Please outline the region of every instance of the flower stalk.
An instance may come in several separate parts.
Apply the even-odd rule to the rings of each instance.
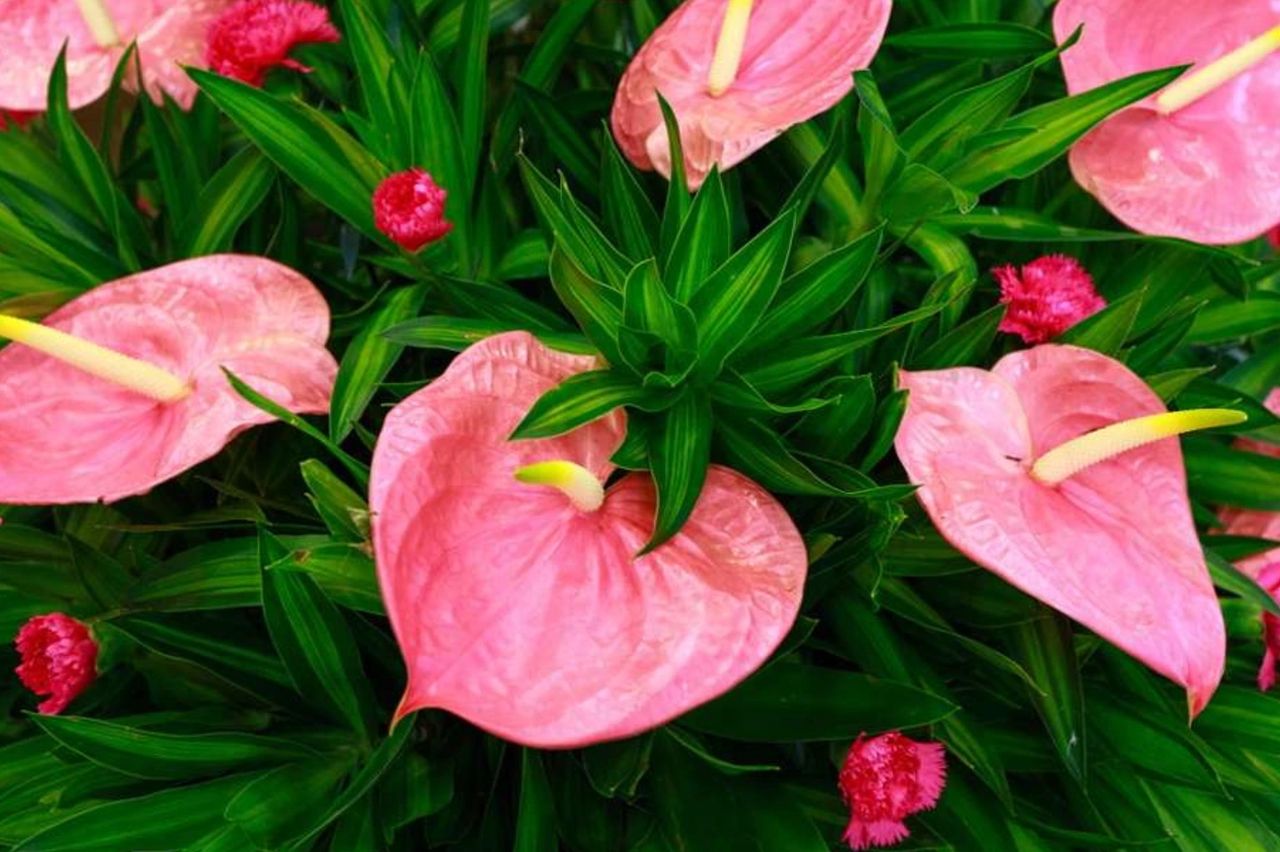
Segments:
[[[29,347],[85,372],[163,403],[173,403],[192,393],[190,385],[178,377],[158,367],[48,326],[11,316],[0,315],[0,337]]]
[[[1044,485],[1055,486],[1091,466],[1155,441],[1195,431],[1239,424],[1248,420],[1243,412],[1227,409],[1198,409],[1178,412],[1169,412],[1122,421],[1096,430],[1064,443],[1047,452],[1034,463],[1030,473],[1032,478]]]
[[[1264,60],[1280,48],[1280,24],[1226,55],[1185,75],[1163,90],[1156,98],[1156,109],[1163,115],[1172,114],[1197,101]]]

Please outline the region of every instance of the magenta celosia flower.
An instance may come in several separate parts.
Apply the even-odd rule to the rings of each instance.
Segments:
[[[303,72],[309,72],[309,68],[288,56],[295,47],[304,44],[338,42],[342,36],[330,21],[327,9],[317,4],[298,0],[239,0],[212,23],[208,33],[206,60],[212,70],[254,86],[261,86],[268,71],[275,67],[284,67]]]
[[[378,229],[407,251],[415,252],[447,235],[454,227],[445,217],[446,190],[437,185],[431,175],[423,169],[415,167],[408,170],[395,173],[384,179],[375,190],[372,199],[375,222]]]
[[[217,454],[237,433],[274,418],[237,395],[222,370],[227,368],[260,393],[295,413],[326,413],[338,365],[324,346],[329,330],[329,308],[314,285],[295,271],[264,258],[221,254],[179,262],[106,283],[69,302],[37,324],[0,314],[0,335],[14,341],[0,351],[0,504],[53,504],[115,500],[139,494]]]
[[[144,90],[158,104],[166,94],[184,108],[190,108],[198,90],[183,66],[203,67],[205,37],[209,24],[234,0],[0,0],[0,110],[44,111],[49,78],[59,52],[67,46],[68,99],[73,110],[96,100],[108,91],[117,64],[130,44],[136,42]],[[126,90],[137,91],[137,74],[127,73],[122,82]]]
[[[1255,53],[1256,64],[1236,63],[1219,86],[1201,90],[1191,77],[1250,42],[1276,36],[1277,8],[1273,0],[1233,0],[1224,3],[1201,0],[1059,0],[1054,13],[1054,32],[1061,43],[1083,24],[1081,40],[1060,56],[1069,92],[1077,94],[1136,73],[1189,64],[1193,70],[1162,92],[1111,116],[1072,147],[1069,160],[1076,181],[1121,221],[1140,232],[1215,244],[1238,242],[1258,237],[1280,220],[1280,99],[1280,54]],[[1188,99],[1173,96],[1195,90],[1201,93]]]
[[[33,111],[26,111],[6,110],[0,109],[0,133],[12,127],[21,128],[40,113]]]
[[[1280,225],[1277,226],[1268,231],[1266,237],[1268,242],[1272,248],[1280,251]]]
[[[900,372],[900,385],[909,392],[907,411],[895,440],[897,453],[938,532],[960,551],[1026,593],[1078,621],[1186,689],[1192,716],[1204,708],[1222,677],[1225,659],[1225,625],[1192,518],[1180,445],[1173,436],[1190,430],[1244,422],[1239,412],[1207,411],[1168,412],[1159,397],[1122,363],[1090,350],[1046,343],[1005,357],[990,371],[966,367],[924,372]]]
[[[913,741],[897,731],[869,738],[859,737],[847,753],[838,779],[841,795],[851,811],[851,819],[842,838],[855,850],[896,844],[911,834],[903,821],[910,815],[934,808],[941,794],[946,780],[945,749],[941,743]]]
[[[637,168],[671,174],[671,154],[658,100],[659,93],[669,102],[678,120],[689,187],[698,187],[714,164],[724,170],[740,162],[793,126],[831,108],[852,89],[852,73],[869,65],[881,43],[891,11],[891,0],[756,0],[753,7],[751,0],[687,0],[655,30],[636,54],[619,83],[611,115],[612,131],[622,151]]]
[[[1019,335],[1028,344],[1043,343],[1055,338],[1077,323],[1105,308],[1107,303],[1096,291],[1092,277],[1076,259],[1062,255],[1048,255],[1028,263],[1019,270],[1011,265],[998,267],[992,271],[1001,289],[1001,303],[1009,307],[999,326],[1000,331]]]
[[[20,629],[14,641],[22,662],[15,670],[22,683],[38,696],[49,696],[37,706],[40,713],[53,715],[60,713],[93,682],[96,676],[97,643],[86,625],[63,613],[51,613],[32,617]]]
[[[1220,516],[1227,534],[1268,539],[1280,541],[1280,512],[1233,509],[1222,510]],[[1249,576],[1280,601],[1280,547],[1235,562],[1237,568]],[[1280,619],[1263,612],[1263,631],[1266,651],[1258,676],[1259,687],[1265,691],[1274,685],[1276,677],[1276,665],[1280,648]],[[1239,448],[1280,459],[1280,444],[1250,439],[1240,439],[1235,444]],[[1274,413],[1280,414],[1280,388],[1274,388],[1265,401],[1266,407]]]
[[[677,536],[648,554],[637,556],[652,532],[657,498],[649,475],[632,473],[603,488],[615,471],[610,459],[625,437],[625,416],[620,410],[557,438],[511,441],[508,437],[541,394],[573,375],[599,367],[596,359],[551,351],[524,332],[489,337],[460,354],[442,376],[389,412],[374,453],[370,493],[377,569],[384,602],[407,666],[408,684],[395,718],[428,706],[448,710],[497,735],[533,747],[574,747],[633,735],[669,720],[733,687],[761,664],[785,636],[798,612],[807,566],[804,544],[783,507],[765,490],[732,470],[713,466],[691,517]]]

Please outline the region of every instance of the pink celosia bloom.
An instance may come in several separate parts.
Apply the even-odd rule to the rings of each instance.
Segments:
[[[60,713],[93,682],[96,676],[97,644],[86,625],[63,613],[51,613],[32,617],[20,629],[14,641],[22,662],[15,670],[22,683],[38,696],[49,696],[37,706],[40,713],[53,715]]]
[[[1056,337],[1077,323],[1105,308],[1107,303],[1097,292],[1092,278],[1076,259],[1060,255],[1048,255],[1035,260],[1019,269],[1011,265],[998,267],[992,271],[1001,289],[1001,303],[1009,307],[999,326],[1000,331],[1019,335],[1028,344],[1043,343]]]
[[[1225,509],[1220,513],[1227,534],[1269,539],[1280,541],[1280,512],[1257,510]],[[1237,561],[1236,566],[1280,601],[1280,547],[1271,550]],[[1266,651],[1258,676],[1260,689],[1268,690],[1275,684],[1277,655],[1280,651],[1280,620],[1268,613],[1263,613],[1263,626]],[[1236,442],[1236,447],[1280,459],[1280,444],[1248,439],[1241,439]],[[1273,413],[1280,414],[1280,388],[1274,388],[1264,403]]]
[[[417,167],[393,174],[383,180],[376,189],[372,197],[373,211],[377,228],[405,250],[415,252],[447,235],[454,227],[445,217],[446,191],[437,185],[431,175],[423,169]]]
[[[291,0],[241,0],[224,12],[209,28],[206,61],[211,70],[255,86],[261,86],[268,71],[275,67],[286,67],[297,71],[310,72],[309,68],[290,58],[289,54],[297,45],[340,41],[341,35],[330,21],[327,9],[314,3]]]
[[[378,574],[386,609],[408,666],[408,686],[395,718],[426,707],[444,708],[501,737],[536,747],[573,747],[629,736],[661,724],[733,687],[762,663],[786,634],[797,613],[806,572],[804,543],[783,508],[763,489],[730,469],[712,467],[694,512],[682,531],[654,552],[637,557],[652,531],[656,503],[650,477],[631,473],[610,486],[594,510],[578,508],[562,491],[515,480],[514,471],[548,460],[572,461],[597,490],[615,471],[610,461],[626,430],[621,410],[556,439],[510,441],[508,437],[540,394],[573,375],[599,366],[593,358],[557,353],[519,331],[488,338],[463,352],[440,378],[390,411],[374,451],[370,499]]]
[[[896,731],[870,738],[860,737],[849,749],[839,774],[839,787],[844,800],[851,810],[851,817],[843,838],[854,850],[897,844],[911,834],[903,821],[910,815],[934,808],[941,794],[946,780],[945,749],[941,743],[913,741]]]
[[[1204,97],[1168,115],[1161,115],[1153,97],[1120,112],[1087,135],[1071,151],[1070,164],[1077,181],[1123,222],[1141,233],[1179,237],[1202,243],[1233,243],[1258,237],[1280,220],[1280,103],[1280,54],[1275,54]],[[1215,3],[1202,0],[1060,0],[1054,13],[1054,30],[1061,43],[1083,23],[1081,42],[1061,54],[1069,92],[1081,93],[1130,74],[1192,63],[1204,66],[1277,25],[1277,8],[1273,0],[1237,0]]]
[[[1031,466],[1048,451],[1101,427],[1166,411],[1158,396],[1121,363],[1095,352],[1071,346],[1048,344],[1006,356],[990,372],[972,367],[900,374],[900,383],[911,394],[895,447],[926,511],[944,537],[967,556],[1030,595],[1073,618],[1186,689],[1193,716],[1205,706],[1223,676],[1226,630],[1192,519],[1180,446],[1175,439],[1157,440],[1087,467],[1053,486],[1032,477]]]
[[[130,43],[135,41],[146,92],[159,104],[166,93],[184,108],[190,108],[198,90],[182,66],[203,66],[206,28],[234,0],[103,0],[118,36],[117,42],[103,47],[93,35],[74,0],[0,0],[0,109],[38,111],[46,109],[48,80],[58,54],[66,42],[69,102],[73,109],[96,100],[108,91],[115,68]],[[130,91],[137,91],[136,74],[125,74],[123,86]]]
[[[679,124],[689,187],[698,187],[714,164],[724,170],[744,160],[792,126],[828,110],[852,89],[852,73],[869,65],[882,40],[891,10],[891,0],[757,0],[751,12],[741,62],[733,84],[717,97],[709,93],[708,80],[728,0],[688,0],[658,27],[637,53],[619,83],[611,118],[613,133],[624,154],[637,168],[672,174],[668,140],[657,97],[660,93],[671,105]]]
[[[302,276],[270,259],[223,254],[180,262],[101,285],[49,315],[43,324],[168,371],[189,389],[182,398],[165,403],[95,376],[20,343],[9,343],[0,354],[0,504],[51,504],[111,500],[139,494],[217,454],[238,432],[273,418],[238,396],[221,370],[227,368],[264,396],[297,413],[326,413],[337,365],[324,346],[329,326],[328,307],[315,287]]]

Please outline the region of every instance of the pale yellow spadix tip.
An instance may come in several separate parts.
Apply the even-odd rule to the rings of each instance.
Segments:
[[[81,15],[96,42],[102,47],[109,47],[116,46],[121,43],[119,33],[109,12],[106,8],[103,0],[75,0]]]
[[[1144,445],[1166,438],[1201,430],[1241,424],[1249,418],[1243,412],[1227,409],[1198,409],[1152,415],[1115,423],[1066,442],[1047,452],[1036,461],[1031,470],[1031,477],[1044,485],[1055,486],[1088,467]]]
[[[1280,48],[1280,26],[1276,26],[1233,51],[1216,60],[1185,75],[1164,89],[1156,98],[1156,110],[1165,116],[1177,111],[1205,96],[1265,59]]]
[[[735,81],[743,55],[753,0],[727,0],[725,12],[708,76],[707,89],[712,96],[717,97],[724,93]]]
[[[573,462],[565,460],[553,460],[529,465],[516,470],[514,475],[517,480],[526,484],[553,487],[565,494],[576,508],[585,512],[594,512],[603,504],[605,495],[603,485],[597,477],[585,468]]]
[[[53,328],[16,317],[0,315],[0,336],[41,352],[84,372],[164,403],[176,402],[191,393],[191,387],[180,378],[156,366]]]

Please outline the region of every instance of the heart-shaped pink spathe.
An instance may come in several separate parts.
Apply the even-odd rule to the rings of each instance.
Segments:
[[[619,83],[611,115],[613,133],[624,154],[637,168],[671,174],[671,159],[666,131],[657,97],[659,93],[669,102],[679,122],[689,187],[696,190],[714,164],[725,170],[742,161],[792,126],[830,109],[852,89],[852,72],[867,67],[877,52],[887,26],[892,0],[755,0],[737,78],[729,89],[716,98],[709,94],[706,85],[728,0],[686,0],[641,46]]]
[[[73,0],[0,0],[0,110],[43,111],[46,107],[50,73],[65,42],[67,50],[68,95],[71,108],[78,108],[99,99],[109,88],[116,66],[130,43],[136,41],[145,90],[159,104],[166,93],[187,110],[199,91],[182,66],[204,67],[207,27],[235,0],[103,0],[119,35],[121,44],[108,47],[98,45]],[[136,73],[126,73],[123,84],[127,90],[136,91]]]
[[[326,413],[338,366],[325,347],[330,315],[323,297],[307,279],[281,264],[259,257],[220,255],[179,262],[101,285],[46,317],[44,324],[158,366],[191,383],[193,392],[177,402],[162,403],[88,374],[20,344],[10,343],[0,353],[0,504],[55,504],[114,500],[142,493],[218,453],[240,430],[274,419],[236,394],[221,369],[225,367],[263,395],[297,413]]]
[[[522,331],[489,338],[464,351],[441,377],[391,410],[378,441],[372,466],[371,505],[379,579],[387,610],[408,666],[409,682],[396,718],[420,708],[444,708],[503,738],[536,747],[573,747],[629,736],[666,722],[731,688],[757,668],[778,645],[796,618],[807,566],[804,544],[786,512],[765,490],[733,471],[713,466],[692,517],[677,536],[647,556],[635,558],[652,532],[656,496],[649,476],[630,473],[611,487],[600,510],[581,513],[557,490],[517,483],[513,472],[530,463],[557,459],[575,462],[605,481],[614,469],[608,460],[623,438],[626,423],[620,411],[558,438],[509,442],[508,436],[540,395],[566,378],[597,366],[593,359],[553,352]]]
[[[1089,350],[1063,345],[1044,345],[1006,356],[990,371],[966,368],[900,374],[901,385],[909,391],[908,407],[896,440],[896,450],[912,482],[920,484],[919,499],[943,536],[967,556],[1028,594],[1066,614],[1187,689],[1192,716],[1204,708],[1222,677],[1226,652],[1223,619],[1192,520],[1180,447],[1176,439],[1161,440],[1089,467],[1054,488],[1038,483],[1028,473],[1037,456],[1104,425],[1166,411],[1156,394],[1121,363]]]
[[[1145,234],[1177,237],[1208,244],[1228,244],[1259,237],[1280,220],[1280,78],[1280,54],[1273,55],[1220,88],[1169,116],[1158,114],[1153,98],[1123,110],[1101,124],[1072,147],[1069,160],[1076,181],[1125,224]],[[1083,24],[1081,41],[1061,55],[1069,92],[1076,94],[1138,72],[1194,63],[1204,66],[1272,28],[1280,18],[1280,5],[1272,0],[1236,0],[1214,3],[1203,0],[1060,0],[1054,14],[1054,32],[1061,43]]]

